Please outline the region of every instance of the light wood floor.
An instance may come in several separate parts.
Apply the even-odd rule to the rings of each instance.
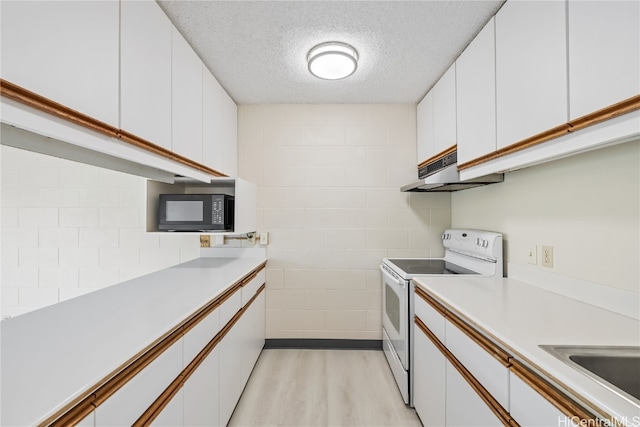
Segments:
[[[263,350],[230,422],[229,426],[422,426],[415,412],[404,404],[382,351],[352,350]]]

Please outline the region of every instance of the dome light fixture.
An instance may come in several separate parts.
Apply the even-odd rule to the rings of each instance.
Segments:
[[[338,42],[324,42],[312,48],[307,55],[308,67],[309,71],[315,76],[321,79],[330,80],[337,80],[345,78],[351,75],[356,71],[358,63],[358,53],[356,49],[346,43]]]

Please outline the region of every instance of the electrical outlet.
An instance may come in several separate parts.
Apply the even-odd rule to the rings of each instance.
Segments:
[[[537,263],[537,246],[535,245],[530,245],[528,249],[528,263],[531,264],[536,265]]]
[[[225,236],[221,234],[219,234],[215,236],[215,243],[217,246],[221,246],[224,245],[225,240]]]
[[[269,239],[269,233],[267,232],[261,232],[259,236],[260,237],[259,242],[260,245],[268,245]]]
[[[254,232],[250,232],[252,233],[247,233],[247,239],[250,245],[255,245],[256,241],[256,233]]]
[[[200,235],[200,247],[203,248],[209,248],[211,245],[210,239],[210,235]]]
[[[541,265],[544,267],[553,267],[553,247],[549,246],[542,246],[542,256]]]

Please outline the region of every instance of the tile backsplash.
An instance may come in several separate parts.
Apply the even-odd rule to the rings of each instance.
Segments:
[[[3,316],[20,314],[195,258],[200,254],[198,236],[174,236],[146,233],[144,225],[145,213],[145,179],[135,176],[1,145],[0,150],[2,171],[0,204],[1,210],[1,307]]]
[[[451,225],[450,194],[402,194],[398,188],[416,177],[416,105],[246,105],[239,107],[239,170],[242,177],[256,184],[258,189],[258,230],[269,232],[270,241],[267,251],[267,338],[322,338],[381,339],[381,282],[379,266],[382,257],[409,257],[442,256],[441,232]]]

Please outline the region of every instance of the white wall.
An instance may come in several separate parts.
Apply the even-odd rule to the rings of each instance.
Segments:
[[[138,177],[13,148],[1,145],[1,227],[0,231],[1,251],[1,303],[2,315],[17,315],[197,257],[199,253],[199,236],[169,236],[145,233],[145,179]]]
[[[324,338],[381,339],[381,284],[379,264],[383,257],[442,256],[440,235],[450,224],[450,194],[409,194],[400,192],[398,188],[416,176],[415,105],[257,105],[239,107],[239,170],[242,177],[258,185],[258,229],[270,233],[267,270],[267,337],[272,338]]]
[[[538,264],[536,268],[566,276],[640,293],[640,140],[578,155],[506,174],[504,183],[453,193],[452,198],[452,226],[457,227],[472,227],[500,231],[506,235],[506,261],[527,266],[528,246],[532,244],[538,247]],[[540,266],[542,244],[553,247],[554,265],[551,269]]]

